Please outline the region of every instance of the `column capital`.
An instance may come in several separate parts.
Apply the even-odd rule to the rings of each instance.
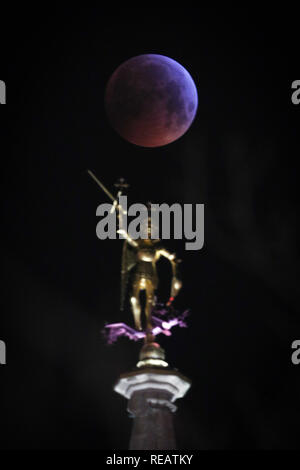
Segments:
[[[145,390],[159,390],[168,392],[170,395],[170,401],[174,402],[179,398],[184,397],[191,385],[191,381],[179,372],[171,369],[147,368],[139,370],[125,373],[120,376],[114,387],[115,391],[128,399],[130,399],[134,392]]]

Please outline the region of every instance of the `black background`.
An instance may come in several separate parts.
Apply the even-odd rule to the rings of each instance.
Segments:
[[[1,36],[0,78],[7,84],[7,106],[1,106],[2,248],[3,274],[0,337],[7,344],[7,365],[0,368],[0,447],[8,449],[127,449],[132,421],[126,415],[126,401],[111,390],[118,375],[131,369],[136,363],[140,345],[124,339],[108,347],[100,334],[105,321],[120,321],[119,302],[120,241],[99,241],[95,234],[97,205],[107,200],[85,173],[90,167],[111,190],[116,179],[122,175],[131,183],[130,202],[205,203],[205,247],[200,251],[184,251],[184,242],[167,244],[183,258],[182,273],[184,285],[176,306],[191,309],[188,329],[175,329],[172,338],[160,338],[171,364],[193,380],[193,386],[179,406],[175,421],[179,449],[287,449],[299,447],[299,368],[291,363],[291,343],[300,338],[299,303],[298,213],[297,200],[300,107],[291,103],[291,83],[299,77],[299,52],[297,48],[297,13],[273,9],[265,14],[259,9],[220,10],[216,8],[162,8],[152,5],[139,9],[115,7],[114,12],[97,7],[60,7],[52,5],[3,11]],[[190,130],[179,140],[166,147],[151,149],[136,147],[121,139],[107,123],[103,102],[106,83],[116,67],[129,58],[142,53],[156,53],[170,56],[188,69],[196,84],[199,96],[198,114]],[[168,279],[161,284],[161,295],[167,297]],[[129,310],[121,319],[132,322]]]

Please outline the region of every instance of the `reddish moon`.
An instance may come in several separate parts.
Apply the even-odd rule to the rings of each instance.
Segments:
[[[191,76],[184,67],[174,60],[166,56],[154,54],[146,54],[131,58],[119,66],[112,75],[107,85],[105,96],[105,105],[108,118],[113,128],[126,140],[136,145],[144,147],[157,147],[166,145],[176,140],[186,133],[195,118],[198,102],[197,89]]]

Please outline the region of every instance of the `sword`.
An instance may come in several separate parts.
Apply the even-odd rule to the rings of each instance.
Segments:
[[[94,174],[92,171],[88,170],[87,171],[87,172],[96,183],[107,195],[114,203],[116,200],[116,199],[109,191],[100,181]]]
[[[118,204],[118,197],[121,196],[122,192],[120,191],[118,192],[117,197],[116,199],[105,186],[101,182],[94,174],[92,171],[88,170],[87,171],[87,172],[89,175],[103,191],[108,197],[112,200],[113,204],[111,211],[112,214],[116,209],[117,208],[122,211],[123,214],[126,214],[121,205]]]
[[[126,216],[127,212],[123,210],[122,206],[119,204],[117,199],[122,193],[122,191],[118,192],[117,198],[114,197],[106,187],[100,181],[93,173],[92,171],[88,170],[87,171],[88,174],[113,202],[113,204],[110,213],[113,214],[117,207],[117,209],[122,212]],[[137,247],[137,243],[132,239],[124,228],[120,228],[117,232],[118,233],[132,245],[132,246]],[[126,185],[122,183],[125,188],[127,186]]]

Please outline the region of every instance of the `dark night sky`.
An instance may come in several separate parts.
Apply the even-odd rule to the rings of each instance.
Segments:
[[[299,259],[297,199],[300,107],[291,104],[291,82],[300,78],[296,50],[297,21],[274,10],[263,18],[262,12],[239,8],[233,13],[204,8],[162,9],[116,9],[115,13],[104,12],[100,7],[44,8],[6,13],[7,30],[1,32],[1,56],[0,79],[7,81],[7,106],[1,106],[2,254],[4,276],[0,336],[7,344],[7,366],[0,368],[1,448],[127,449],[131,425],[124,399],[111,390],[119,374],[128,371],[136,364],[139,346],[124,339],[109,348],[102,339],[101,330],[105,321],[131,320],[130,313],[119,313],[120,241],[99,241],[95,234],[97,205],[108,201],[84,172],[90,167],[111,190],[116,179],[123,175],[131,184],[129,196],[131,202],[205,203],[205,247],[199,252],[185,252],[183,242],[169,243],[183,259],[182,271],[184,287],[176,305],[192,310],[189,329],[178,329],[170,339],[160,338],[171,364],[193,380],[193,387],[179,405],[175,420],[179,449],[282,449],[299,447],[299,386],[300,368],[291,364],[291,342],[300,338]],[[186,135],[167,147],[148,149],[134,146],[121,139],[107,123],[103,100],[106,83],[116,67],[129,58],[142,53],[156,53],[170,56],[188,69],[198,88],[199,106],[196,119]]]

